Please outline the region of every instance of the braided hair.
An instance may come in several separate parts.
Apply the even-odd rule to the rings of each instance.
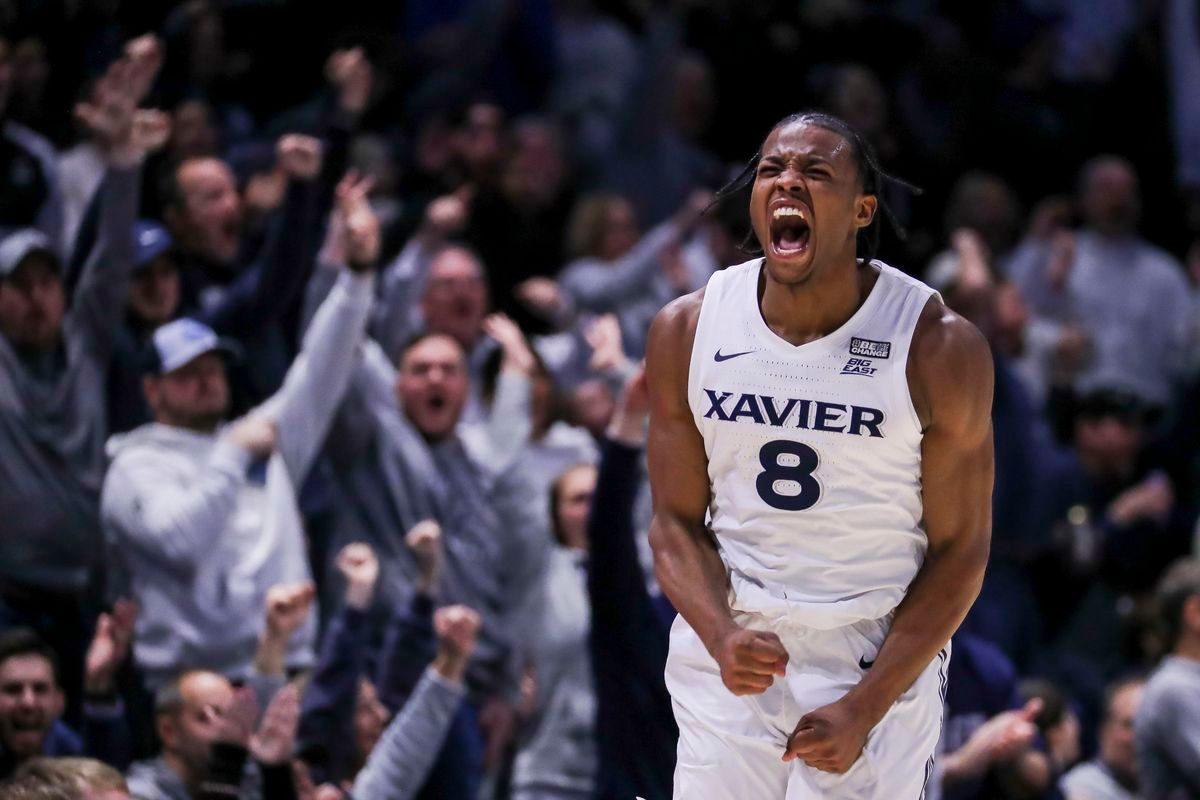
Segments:
[[[901,241],[906,238],[907,232],[893,214],[882,192],[888,184],[898,185],[915,194],[921,194],[920,188],[887,173],[882,169],[872,146],[861,134],[845,121],[828,113],[816,111],[805,111],[789,115],[775,124],[768,136],[782,127],[796,123],[820,127],[841,136],[852,148],[863,193],[877,197],[877,212],[871,223],[858,231],[856,245],[857,254],[866,261],[874,259],[878,253],[881,225],[878,218],[883,214]],[[713,205],[717,204],[742,191],[753,182],[762,154],[761,147],[739,173],[716,193]],[[761,247],[755,245],[754,232],[750,231],[741,248],[748,252],[761,252]]]

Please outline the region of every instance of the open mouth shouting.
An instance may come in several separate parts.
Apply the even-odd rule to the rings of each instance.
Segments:
[[[770,209],[770,247],[775,258],[782,259],[792,259],[806,254],[809,248],[811,237],[811,212],[806,207],[788,202],[775,202]]]
[[[41,714],[25,715],[18,714],[8,719],[5,728],[3,738],[8,746],[17,751],[24,753],[38,752],[48,732],[49,725]]]

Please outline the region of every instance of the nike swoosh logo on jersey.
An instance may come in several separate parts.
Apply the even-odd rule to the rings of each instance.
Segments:
[[[867,661],[864,657],[860,657],[859,662],[860,669],[867,670],[874,666],[875,660]]]
[[[722,354],[719,348],[714,357],[714,361],[719,363],[725,361],[745,355],[757,352],[756,350],[745,351],[731,354]]]

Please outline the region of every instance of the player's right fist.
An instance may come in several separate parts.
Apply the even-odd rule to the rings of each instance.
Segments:
[[[739,696],[761,693],[771,686],[775,676],[784,676],[789,655],[777,635],[773,633],[738,628],[732,631],[719,640],[713,654],[719,665],[723,682],[732,693]]]

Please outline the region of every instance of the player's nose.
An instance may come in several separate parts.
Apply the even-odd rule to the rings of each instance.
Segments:
[[[807,183],[801,170],[791,167],[786,167],[779,175],[776,182],[777,190],[794,199],[808,204],[809,198]]]

